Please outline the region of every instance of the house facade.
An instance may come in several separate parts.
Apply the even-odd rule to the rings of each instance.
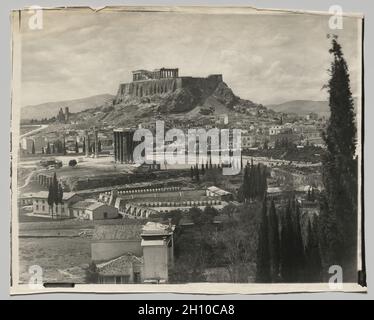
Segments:
[[[175,226],[152,222],[145,224],[96,226],[91,244],[91,258],[95,265],[98,278],[98,283],[103,284],[149,283],[167,283],[169,278],[169,268],[173,266],[174,260],[174,255],[173,234]]]
[[[97,220],[114,219],[118,217],[118,209],[113,206],[111,206],[93,199],[87,199],[89,200],[79,201],[72,205],[71,210],[73,217],[78,218],[85,220]]]
[[[73,192],[63,193],[62,203],[57,205],[55,203],[53,206],[53,215],[65,218],[69,218],[73,217],[71,210],[71,206],[82,199],[80,196]],[[36,193],[32,197],[33,213],[39,215],[52,216],[52,208],[49,207],[48,200],[48,191],[41,191]]]

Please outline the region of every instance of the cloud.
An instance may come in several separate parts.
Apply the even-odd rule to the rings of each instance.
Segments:
[[[115,93],[120,82],[131,81],[131,70],[142,68],[147,69],[162,67],[179,67],[181,75],[204,76],[214,73],[222,73],[225,80],[238,96],[262,103],[274,103],[294,99],[309,99],[318,100],[326,98],[320,89],[327,80],[331,57],[328,52],[330,43],[326,36],[329,31],[326,16],[288,14],[284,15],[236,15],[218,14],[210,15],[198,14],[119,12],[100,11],[95,13],[91,11],[54,10],[46,12],[43,19],[44,25],[42,30],[30,31],[27,27],[27,15],[22,21],[22,104],[27,105],[51,101],[71,99],[103,93]],[[339,39],[350,67],[353,92],[357,91],[360,69],[358,51],[359,47],[357,21],[351,18],[345,19],[344,30],[339,31]]]

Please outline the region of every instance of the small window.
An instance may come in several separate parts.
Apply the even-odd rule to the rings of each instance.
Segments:
[[[39,210],[39,206],[37,204],[36,206],[36,210]]]
[[[107,219],[108,218],[108,214],[109,213],[105,212],[103,214],[104,219]]]

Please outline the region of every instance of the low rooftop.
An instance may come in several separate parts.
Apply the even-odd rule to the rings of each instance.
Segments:
[[[81,209],[94,210],[98,208],[103,206],[107,206],[107,205],[94,199],[87,199],[83,201],[79,201],[73,205],[72,206],[73,209]]]
[[[48,191],[41,191],[34,193],[30,194],[31,196],[29,197],[33,198],[46,199],[48,198]],[[63,200],[68,200],[74,196],[78,194],[74,192],[64,192],[63,195]]]
[[[96,265],[97,269],[97,272],[101,275],[111,275],[116,276],[125,274],[130,271],[130,269],[134,264],[139,265],[143,264],[143,259],[139,257],[138,257],[131,253],[126,254],[112,260],[102,263]]]

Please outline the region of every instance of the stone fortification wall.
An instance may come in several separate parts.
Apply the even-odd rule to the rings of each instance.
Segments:
[[[163,94],[173,92],[178,89],[187,88],[193,91],[199,90],[203,96],[207,96],[211,94],[222,80],[222,75],[211,75],[206,78],[188,77],[183,77],[151,80],[137,81],[129,83],[120,84],[115,101],[117,104],[121,102],[125,96],[131,96],[142,97],[157,94]]]

